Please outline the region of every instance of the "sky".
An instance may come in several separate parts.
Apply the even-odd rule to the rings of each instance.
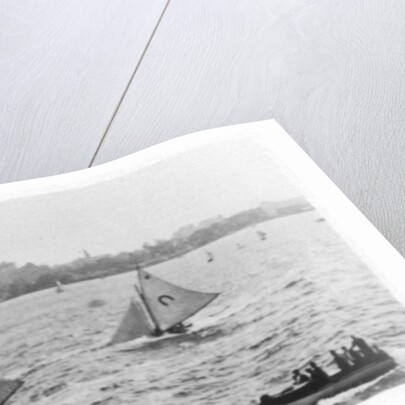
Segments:
[[[209,143],[189,151],[166,155],[162,153],[159,161],[114,179],[83,187],[0,202],[0,262],[14,262],[20,266],[28,262],[51,265],[68,262],[82,256],[81,249],[85,249],[92,255],[111,254],[138,249],[145,242],[152,243],[156,240],[169,238],[179,227],[189,224],[196,224],[202,220],[220,215],[228,216],[245,209],[254,208],[264,201],[274,201],[297,197],[299,193],[286,177],[276,162],[260,149],[260,144],[243,137]],[[135,153],[130,159],[138,158]]]

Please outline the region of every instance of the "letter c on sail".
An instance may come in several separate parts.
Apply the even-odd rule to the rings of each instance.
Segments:
[[[173,301],[175,300],[172,296],[168,295],[162,295],[158,297],[158,301],[163,305],[168,306],[167,300]]]

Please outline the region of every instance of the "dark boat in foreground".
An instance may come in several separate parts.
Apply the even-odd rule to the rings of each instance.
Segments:
[[[23,383],[23,381],[19,380],[14,380],[0,379],[0,405],[1,405],[5,404],[8,399],[14,394]]]
[[[274,396],[264,395],[261,399],[260,405],[313,405],[317,404],[319,400],[335,396],[340,393],[356,387],[379,377],[398,366],[394,359],[386,354],[378,357],[361,367],[355,369],[349,373],[344,374],[340,372],[330,376],[331,381],[327,384],[320,387],[316,385],[309,383],[294,389],[290,388]]]

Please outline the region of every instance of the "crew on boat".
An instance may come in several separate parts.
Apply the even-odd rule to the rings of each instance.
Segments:
[[[260,397],[260,405],[278,405],[285,402],[278,402],[277,398],[281,395],[286,395],[297,392],[304,392],[308,395],[321,389],[325,386],[336,381],[336,377],[339,379],[352,372],[356,371],[362,367],[374,362],[392,359],[386,351],[380,349],[377,345],[370,345],[362,338],[352,336],[352,344],[349,349],[345,346],[341,347],[342,352],[338,353],[334,350],[329,350],[336,365],[341,371],[332,377],[313,361],[307,363],[304,371],[297,369],[292,371],[293,386],[289,386],[278,395],[274,397],[266,394]]]
[[[354,364],[355,362],[355,360],[351,354],[349,350],[346,346],[342,346],[341,348],[342,352],[341,354],[344,359],[350,364]]]
[[[357,367],[357,366],[361,366],[365,364],[365,358],[360,351],[354,348],[350,348],[349,351],[349,353],[353,360],[353,364]]]
[[[366,364],[367,360],[365,356],[358,350],[354,348],[352,348],[348,349],[345,345],[340,348],[342,349],[342,353],[341,354],[349,364],[353,367],[360,367]]]
[[[329,375],[319,366],[314,362],[313,361],[309,363],[311,367],[311,376],[314,382],[316,382],[319,384],[323,385],[327,384],[331,381]]]
[[[311,385],[319,387],[327,384],[330,382],[330,378],[328,374],[320,367],[314,362],[310,362],[309,367],[305,369],[305,373],[297,369],[293,371],[293,385],[299,385],[311,383]]]
[[[320,385],[320,381],[318,380],[318,376],[317,376],[315,371],[311,368],[306,368],[305,371],[310,377],[310,381],[311,385],[315,387],[319,385]]]
[[[382,359],[388,359],[392,357],[385,351],[381,349],[375,344],[374,345],[373,343],[372,348],[375,354],[375,357],[377,360]]]
[[[179,334],[186,333],[188,330],[192,325],[191,323],[185,324],[181,322],[167,329],[167,332],[173,334]],[[163,335],[164,333],[160,328],[156,327],[152,333],[150,334],[155,337],[159,337]]]
[[[311,381],[310,377],[296,369],[297,370],[293,370],[293,383],[294,385],[298,385],[310,382]]]
[[[354,336],[351,336],[352,340],[352,344],[349,349],[344,346],[341,347],[342,351],[341,355],[334,351],[330,351],[333,357],[336,364],[343,373],[350,372],[352,369],[361,367],[373,361],[390,357],[387,353],[378,348],[378,346],[374,345],[370,345],[362,338]]]
[[[371,347],[367,344],[365,340],[359,337],[353,335],[351,336],[352,340],[352,343],[351,348],[353,349],[357,348],[361,353],[363,356],[368,357],[372,357],[375,353]]]
[[[181,322],[173,326],[167,330],[170,333],[175,334],[179,334],[187,332],[188,328],[189,328],[193,325],[189,324],[185,324]]]
[[[344,356],[339,354],[334,350],[330,350],[330,354],[331,354],[333,358],[335,363],[342,373],[347,373],[351,371],[352,367],[350,363],[343,357]]]
[[[156,327],[155,327],[153,331],[151,332],[151,336],[155,337],[159,337],[163,335],[164,333],[160,328]]]

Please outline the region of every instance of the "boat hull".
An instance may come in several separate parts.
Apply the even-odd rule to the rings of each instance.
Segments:
[[[319,400],[335,396],[336,395],[349,389],[353,388],[370,381],[382,375],[396,367],[396,363],[391,357],[378,362],[372,363],[332,383],[331,383],[317,391],[302,398],[298,399],[290,399],[281,397],[272,399],[271,405],[315,405]]]

